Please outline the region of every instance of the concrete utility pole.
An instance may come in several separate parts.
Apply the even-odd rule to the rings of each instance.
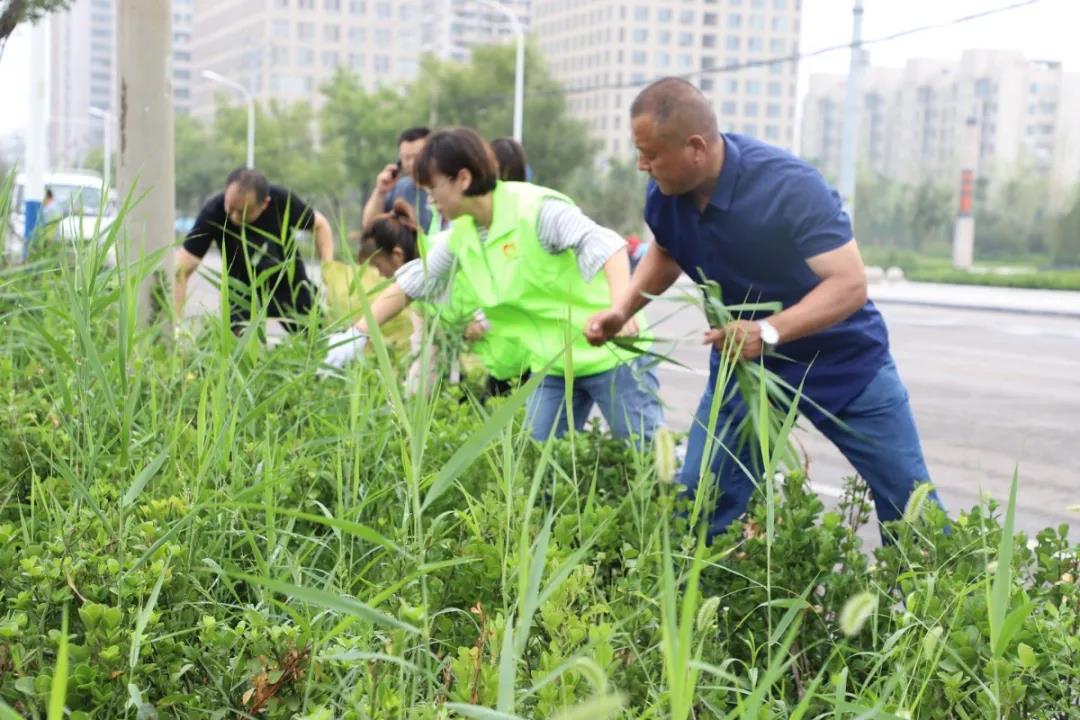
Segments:
[[[171,5],[163,0],[117,0],[117,7],[118,173],[118,189],[121,197],[127,197],[134,189],[133,197],[140,198],[125,220],[125,232],[122,240],[128,255],[120,255],[120,262],[132,263],[156,254],[168,270],[172,267],[172,253],[159,254],[174,243],[175,209],[174,165],[174,131],[171,80]],[[151,318],[151,291],[157,276],[156,272],[147,275],[140,286],[139,319],[143,325]]]
[[[862,104],[862,76],[864,64],[864,52],[862,48],[862,36],[863,4],[862,0],[855,0],[853,11],[853,24],[849,74],[847,80],[844,113],[841,160],[841,169],[838,189],[845,209],[853,222],[856,188],[857,162]]]
[[[976,179],[976,170],[979,158],[980,140],[978,117],[980,107],[977,102],[964,125],[961,135],[959,153],[961,160],[961,179],[959,201],[954,227],[953,244],[953,266],[958,269],[970,270],[973,264],[975,219],[974,214],[974,191]]]
[[[47,50],[46,19],[39,19],[30,30],[29,95],[28,118],[25,154],[25,185],[24,190],[25,212],[23,255],[25,261],[44,199],[44,176],[46,171],[47,157],[46,109],[47,97],[48,58]]]

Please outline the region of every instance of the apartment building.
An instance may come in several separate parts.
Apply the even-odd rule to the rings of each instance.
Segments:
[[[570,112],[587,123],[593,135],[602,140],[602,158],[632,158],[628,113],[631,100],[646,83],[663,76],[678,75],[693,81],[713,101],[722,130],[748,134],[785,148],[793,147],[797,68],[801,11],[799,0],[582,0],[532,0],[532,30],[551,72],[565,85]]]
[[[1080,180],[1080,125],[1075,121],[1080,107],[1080,74],[1065,72],[1060,63],[1033,61],[1014,51],[968,50],[958,60],[912,59],[901,69],[868,68],[863,88],[863,112],[858,159],[863,166],[887,177],[914,185],[931,179],[951,184],[959,170],[963,129],[969,118],[974,117],[978,127],[978,173],[988,179],[1030,171],[1050,178],[1056,186],[1068,186]],[[819,163],[826,173],[838,174],[846,77],[838,75],[814,75],[803,104],[802,155]]]

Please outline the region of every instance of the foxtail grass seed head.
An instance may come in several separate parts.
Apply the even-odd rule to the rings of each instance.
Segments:
[[[904,513],[905,521],[909,523],[916,523],[921,517],[929,495],[933,488],[932,484],[928,482],[918,483],[909,498]]]
[[[853,637],[861,631],[866,622],[877,609],[878,605],[878,599],[876,595],[870,592],[861,592],[848,599],[841,612],[839,618],[840,629],[847,637]]]
[[[674,437],[669,429],[661,427],[654,435],[654,455],[656,474],[661,483],[670,483],[674,482],[676,470],[676,461]]]
[[[711,628],[715,625],[720,604],[720,598],[717,596],[711,596],[703,602],[698,611],[696,619],[696,627],[698,632],[702,632],[707,629]]]

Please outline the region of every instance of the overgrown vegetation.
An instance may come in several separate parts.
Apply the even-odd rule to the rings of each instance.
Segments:
[[[998,178],[992,186],[980,183],[975,201],[975,257],[977,262],[1014,261],[1018,259],[1041,258],[1045,266],[1037,270],[1064,270],[1080,268],[1080,188],[1076,188],[1061,202],[1054,204],[1048,181],[1031,173],[1018,172],[1014,177]],[[883,178],[863,175],[858,182],[854,233],[865,247],[875,247],[926,258],[949,258],[956,208],[955,194],[950,186],[931,182],[910,186]],[[1059,280],[1014,278],[1011,282],[1024,287],[1061,287]],[[1005,284],[1011,281],[983,277],[968,281],[983,284]]]
[[[192,344],[172,346],[159,326],[138,329],[133,310],[140,270],[105,270],[102,248],[79,248],[75,256],[42,250],[30,265],[0,272],[0,630],[0,717],[71,718],[755,718],[1080,718],[1080,549],[1069,545],[1064,526],[1027,539],[991,498],[947,520],[920,488],[892,532],[895,543],[866,556],[855,531],[870,518],[864,488],[852,481],[840,506],[827,512],[797,469],[773,479],[786,422],[763,398],[761,491],[743,520],[707,546],[669,478],[674,452],[666,438],[653,457],[591,432],[540,447],[517,425],[527,386],[508,399],[481,407],[458,387],[401,395],[397,366],[376,336],[374,354],[344,382],[315,377],[326,342],[314,329],[267,351],[254,331],[234,338],[226,316],[209,318]]]
[[[1056,290],[1080,290],[1080,270],[1056,269],[1035,269],[1042,265],[1044,256],[1035,256],[1010,262],[979,264],[969,271],[953,268],[951,258],[920,255],[910,251],[897,250],[872,245],[859,247],[865,264],[884,268],[899,267],[904,271],[905,279],[913,281]]]

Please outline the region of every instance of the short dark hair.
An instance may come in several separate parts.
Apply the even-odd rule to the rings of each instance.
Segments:
[[[718,140],[720,136],[715,112],[712,106],[699,89],[684,78],[676,77],[665,77],[650,83],[633,100],[630,111],[631,119],[650,114],[658,128],[669,128],[683,135],[699,134],[711,141]]]
[[[429,128],[422,126],[407,128],[398,136],[398,145],[407,142],[412,142],[426,138],[431,134]]]
[[[461,170],[467,169],[472,177],[470,185],[463,193],[467,196],[480,196],[494,191],[498,178],[498,166],[492,149],[477,132],[469,128],[456,128],[437,131],[429,137],[416,163],[414,174],[420,184],[430,187],[435,173],[440,173],[449,177],[457,177]]]
[[[499,176],[501,180],[522,182],[526,180],[526,173],[527,159],[524,149],[520,143],[511,138],[503,137],[491,141],[491,147],[496,157],[499,169]]]
[[[226,184],[226,188],[234,183],[238,184],[240,189],[245,192],[252,191],[255,193],[255,198],[256,202],[262,202],[268,197],[269,191],[269,183],[265,176],[260,172],[254,169],[243,167],[239,167],[230,172],[227,178]]]
[[[394,201],[391,211],[376,216],[364,229],[361,238],[360,257],[369,256],[376,251],[389,254],[396,248],[401,248],[405,262],[418,258],[418,249],[417,240],[418,230],[412,206],[401,197]]]

